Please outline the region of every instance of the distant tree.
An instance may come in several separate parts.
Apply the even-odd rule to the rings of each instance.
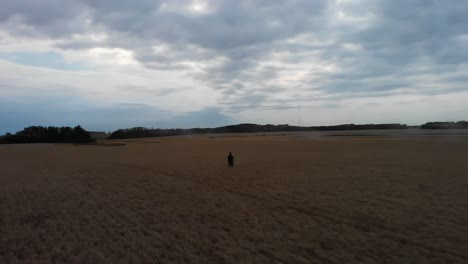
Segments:
[[[83,129],[82,127],[78,125],[74,129],[73,127],[72,136],[72,142],[77,143],[85,143],[93,141],[91,134]]]

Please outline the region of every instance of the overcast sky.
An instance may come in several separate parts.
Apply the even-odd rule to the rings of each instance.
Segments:
[[[468,0],[293,0],[289,1],[255,0],[246,1],[174,0],[107,1],[101,0],[0,0],[0,133],[14,132],[30,125],[82,126],[89,130],[111,131],[116,129],[136,126],[157,127],[209,127],[248,122],[263,124],[322,125],[349,123],[384,123],[391,122],[413,124],[442,120],[453,121],[468,120]]]

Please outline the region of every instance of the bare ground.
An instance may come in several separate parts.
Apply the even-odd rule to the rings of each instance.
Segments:
[[[106,147],[99,145],[85,146],[50,144],[0,146],[0,263],[294,263],[468,263],[468,139],[442,140],[435,138],[338,138],[316,139],[292,138],[287,136],[267,137],[253,137],[228,138],[169,138],[120,141]],[[229,150],[236,156],[236,168],[227,168],[225,158]]]

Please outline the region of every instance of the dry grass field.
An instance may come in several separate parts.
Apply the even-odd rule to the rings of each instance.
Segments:
[[[103,142],[99,145],[38,144],[28,145],[0,145],[0,263],[468,263],[468,139],[419,138],[337,137],[310,139],[286,136],[159,138],[135,140]],[[230,150],[236,158],[236,167],[227,167],[226,156]]]

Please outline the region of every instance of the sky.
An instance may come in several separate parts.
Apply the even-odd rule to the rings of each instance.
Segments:
[[[74,126],[80,123],[86,130],[107,131],[138,126],[161,128],[213,127],[239,123],[284,124],[308,126],[353,123],[401,123],[416,125],[431,121],[468,120],[468,1],[464,0],[256,0],[140,0],[136,1],[118,0],[109,1],[99,0],[0,0],[0,133],[14,132],[31,125]]]

